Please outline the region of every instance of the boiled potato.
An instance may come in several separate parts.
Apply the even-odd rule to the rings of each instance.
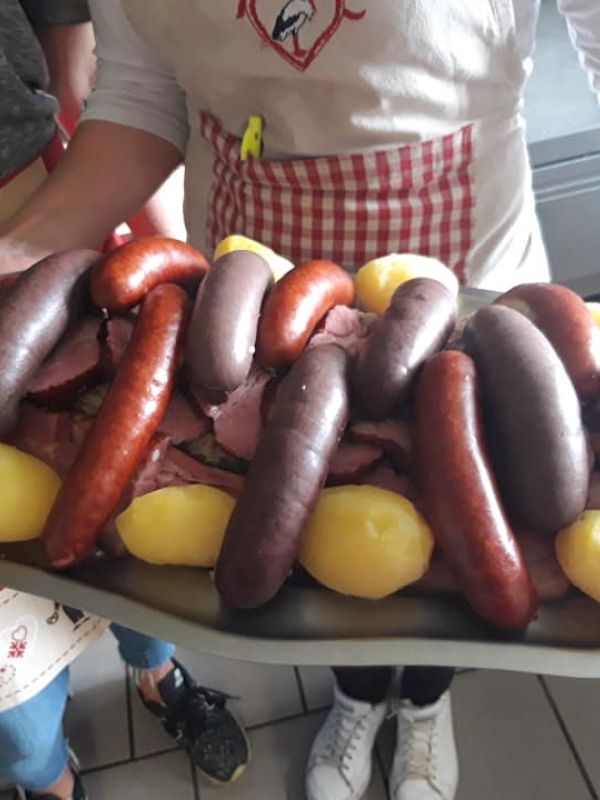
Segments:
[[[61,485],[60,479],[54,470],[38,459],[11,446],[0,443],[0,541],[5,542],[25,541],[37,538],[42,532],[49,512]]]
[[[600,303],[596,302],[587,302],[586,304],[597,326],[600,327]]]
[[[267,261],[273,272],[275,280],[277,281],[293,268],[293,264],[266,246],[249,238],[239,235],[231,235],[222,240],[217,246],[214,255],[214,261],[222,256],[235,251],[244,250],[249,251],[261,256]]]
[[[424,519],[409,500],[393,492],[370,486],[349,485],[330,488],[323,491],[302,541],[299,561],[314,578],[327,587],[343,594],[372,599],[380,599],[421,578],[428,569],[434,544],[432,533]]]
[[[459,288],[458,280],[452,271],[437,259],[413,254],[398,254],[394,253],[374,260],[366,264],[357,272],[355,280],[356,295],[362,306],[367,311],[382,315],[389,306],[392,296],[397,288],[404,283],[415,278],[430,278],[438,281],[446,286],[452,292],[457,296]]]
[[[574,523],[560,531],[555,540],[556,555],[560,565],[566,575],[575,586],[600,603],[600,510],[588,510]]]
[[[202,485],[187,485],[161,489],[138,497],[116,518],[116,527],[128,551],[141,560],[155,564],[185,565],[211,568],[215,566],[221,547],[225,531],[235,503],[232,497],[219,489]]]

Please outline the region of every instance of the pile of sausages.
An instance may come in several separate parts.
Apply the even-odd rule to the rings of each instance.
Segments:
[[[256,608],[274,598],[292,570],[302,534],[324,484],[332,458],[351,417],[376,420],[412,417],[414,473],[420,506],[470,605],[486,620],[505,628],[525,627],[535,614],[537,599],[514,531],[528,530],[550,535],[579,517],[586,505],[592,462],[580,411],[600,397],[600,333],[582,300],[563,286],[520,285],[468,319],[458,321],[457,300],[445,286],[428,278],[411,280],[398,289],[387,312],[373,324],[365,346],[357,354],[332,343],[311,343],[311,337],[330,308],[354,303],[353,279],[335,264],[317,260],[297,267],[274,285],[271,269],[263,258],[246,250],[228,254],[210,266],[194,248],[173,240],[152,237],[128,243],[105,258],[89,250],[52,255],[9,283],[0,296],[0,438],[7,435],[33,376],[69,327],[91,304],[109,314],[138,307],[134,332],[107,395],[51,510],[42,538],[49,563],[58,569],[73,566],[91,551],[124,492],[160,423],[176,381],[184,381],[213,403],[221,402],[247,379],[254,363],[284,375],[228,527],[214,578],[223,602],[235,608]]]

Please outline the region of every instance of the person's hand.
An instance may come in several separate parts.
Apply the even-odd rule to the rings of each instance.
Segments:
[[[58,25],[41,28],[36,31],[44,51],[50,76],[49,92],[57,98],[60,107],[59,121],[68,135],[72,135],[86,100],[94,85],[96,62],[94,51],[95,42],[92,24],[88,22],[74,25]]]

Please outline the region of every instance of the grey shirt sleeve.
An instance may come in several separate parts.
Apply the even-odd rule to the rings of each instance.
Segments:
[[[33,27],[44,26],[78,24],[90,21],[90,15],[87,0],[19,0]]]

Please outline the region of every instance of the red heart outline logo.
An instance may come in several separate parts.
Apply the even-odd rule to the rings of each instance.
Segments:
[[[17,642],[23,642],[27,640],[28,636],[28,630],[25,625],[21,625],[11,632],[11,637],[12,641]]]
[[[367,10],[360,12],[352,12],[345,8],[346,0],[335,0],[335,6],[334,15],[332,20],[304,56],[300,57],[289,51],[280,43],[274,40],[259,16],[257,8],[257,0],[251,0],[247,3],[241,3],[238,18],[246,12],[251,23],[262,40],[268,44],[283,58],[297,70],[304,71],[309,68],[324,47],[336,33],[342,22],[346,18],[353,20],[363,19]]]

